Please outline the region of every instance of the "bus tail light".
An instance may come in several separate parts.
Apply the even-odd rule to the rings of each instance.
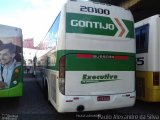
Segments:
[[[156,86],[160,85],[160,81],[159,76],[160,78],[159,73],[160,72],[153,72],[153,85]]]
[[[60,58],[59,71],[59,89],[62,94],[65,94],[65,64],[66,60],[65,56],[63,56]]]

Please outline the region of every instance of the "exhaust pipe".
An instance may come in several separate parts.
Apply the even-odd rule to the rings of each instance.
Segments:
[[[83,105],[79,105],[78,107],[77,105],[77,111],[80,112],[84,111],[85,107]]]

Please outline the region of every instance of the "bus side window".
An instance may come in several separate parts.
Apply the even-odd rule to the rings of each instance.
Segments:
[[[54,52],[53,55],[53,63],[55,67],[56,61],[56,56]]]
[[[60,14],[59,14],[55,21],[52,25],[48,33],[45,38],[46,39],[48,43],[47,44],[47,49],[51,49],[55,48],[56,50],[57,40],[57,34],[59,26],[60,16]]]
[[[49,57],[47,57],[47,66],[50,66],[51,62],[51,58]]]
[[[138,31],[136,31],[136,51],[137,53],[140,48],[140,42],[139,44],[140,40],[140,32]]]
[[[51,54],[49,58],[48,56],[48,66],[55,66],[56,62],[55,52]]]
[[[148,45],[149,31],[149,25],[148,24],[143,26],[142,26],[136,29],[136,52],[139,53],[144,53],[148,52]]]

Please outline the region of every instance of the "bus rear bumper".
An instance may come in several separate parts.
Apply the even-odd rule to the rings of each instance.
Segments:
[[[134,105],[135,103],[136,96],[135,92],[129,92],[131,93],[120,94],[112,95],[108,95],[90,96],[66,96],[60,95],[59,97],[57,109],[58,112],[75,112],[90,111],[103,110],[108,109],[112,109],[125,107],[129,107]]]

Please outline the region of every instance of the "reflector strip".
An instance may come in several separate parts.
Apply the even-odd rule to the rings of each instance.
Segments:
[[[128,60],[128,56],[120,55],[116,56],[112,55],[99,55],[85,54],[77,54],[77,56],[76,54],[77,58],[93,58],[97,59],[95,58],[100,59],[109,59],[122,60]]]
[[[89,54],[77,54],[77,58],[93,58],[93,55]]]
[[[128,60],[128,56],[115,56],[114,58],[118,60]]]

